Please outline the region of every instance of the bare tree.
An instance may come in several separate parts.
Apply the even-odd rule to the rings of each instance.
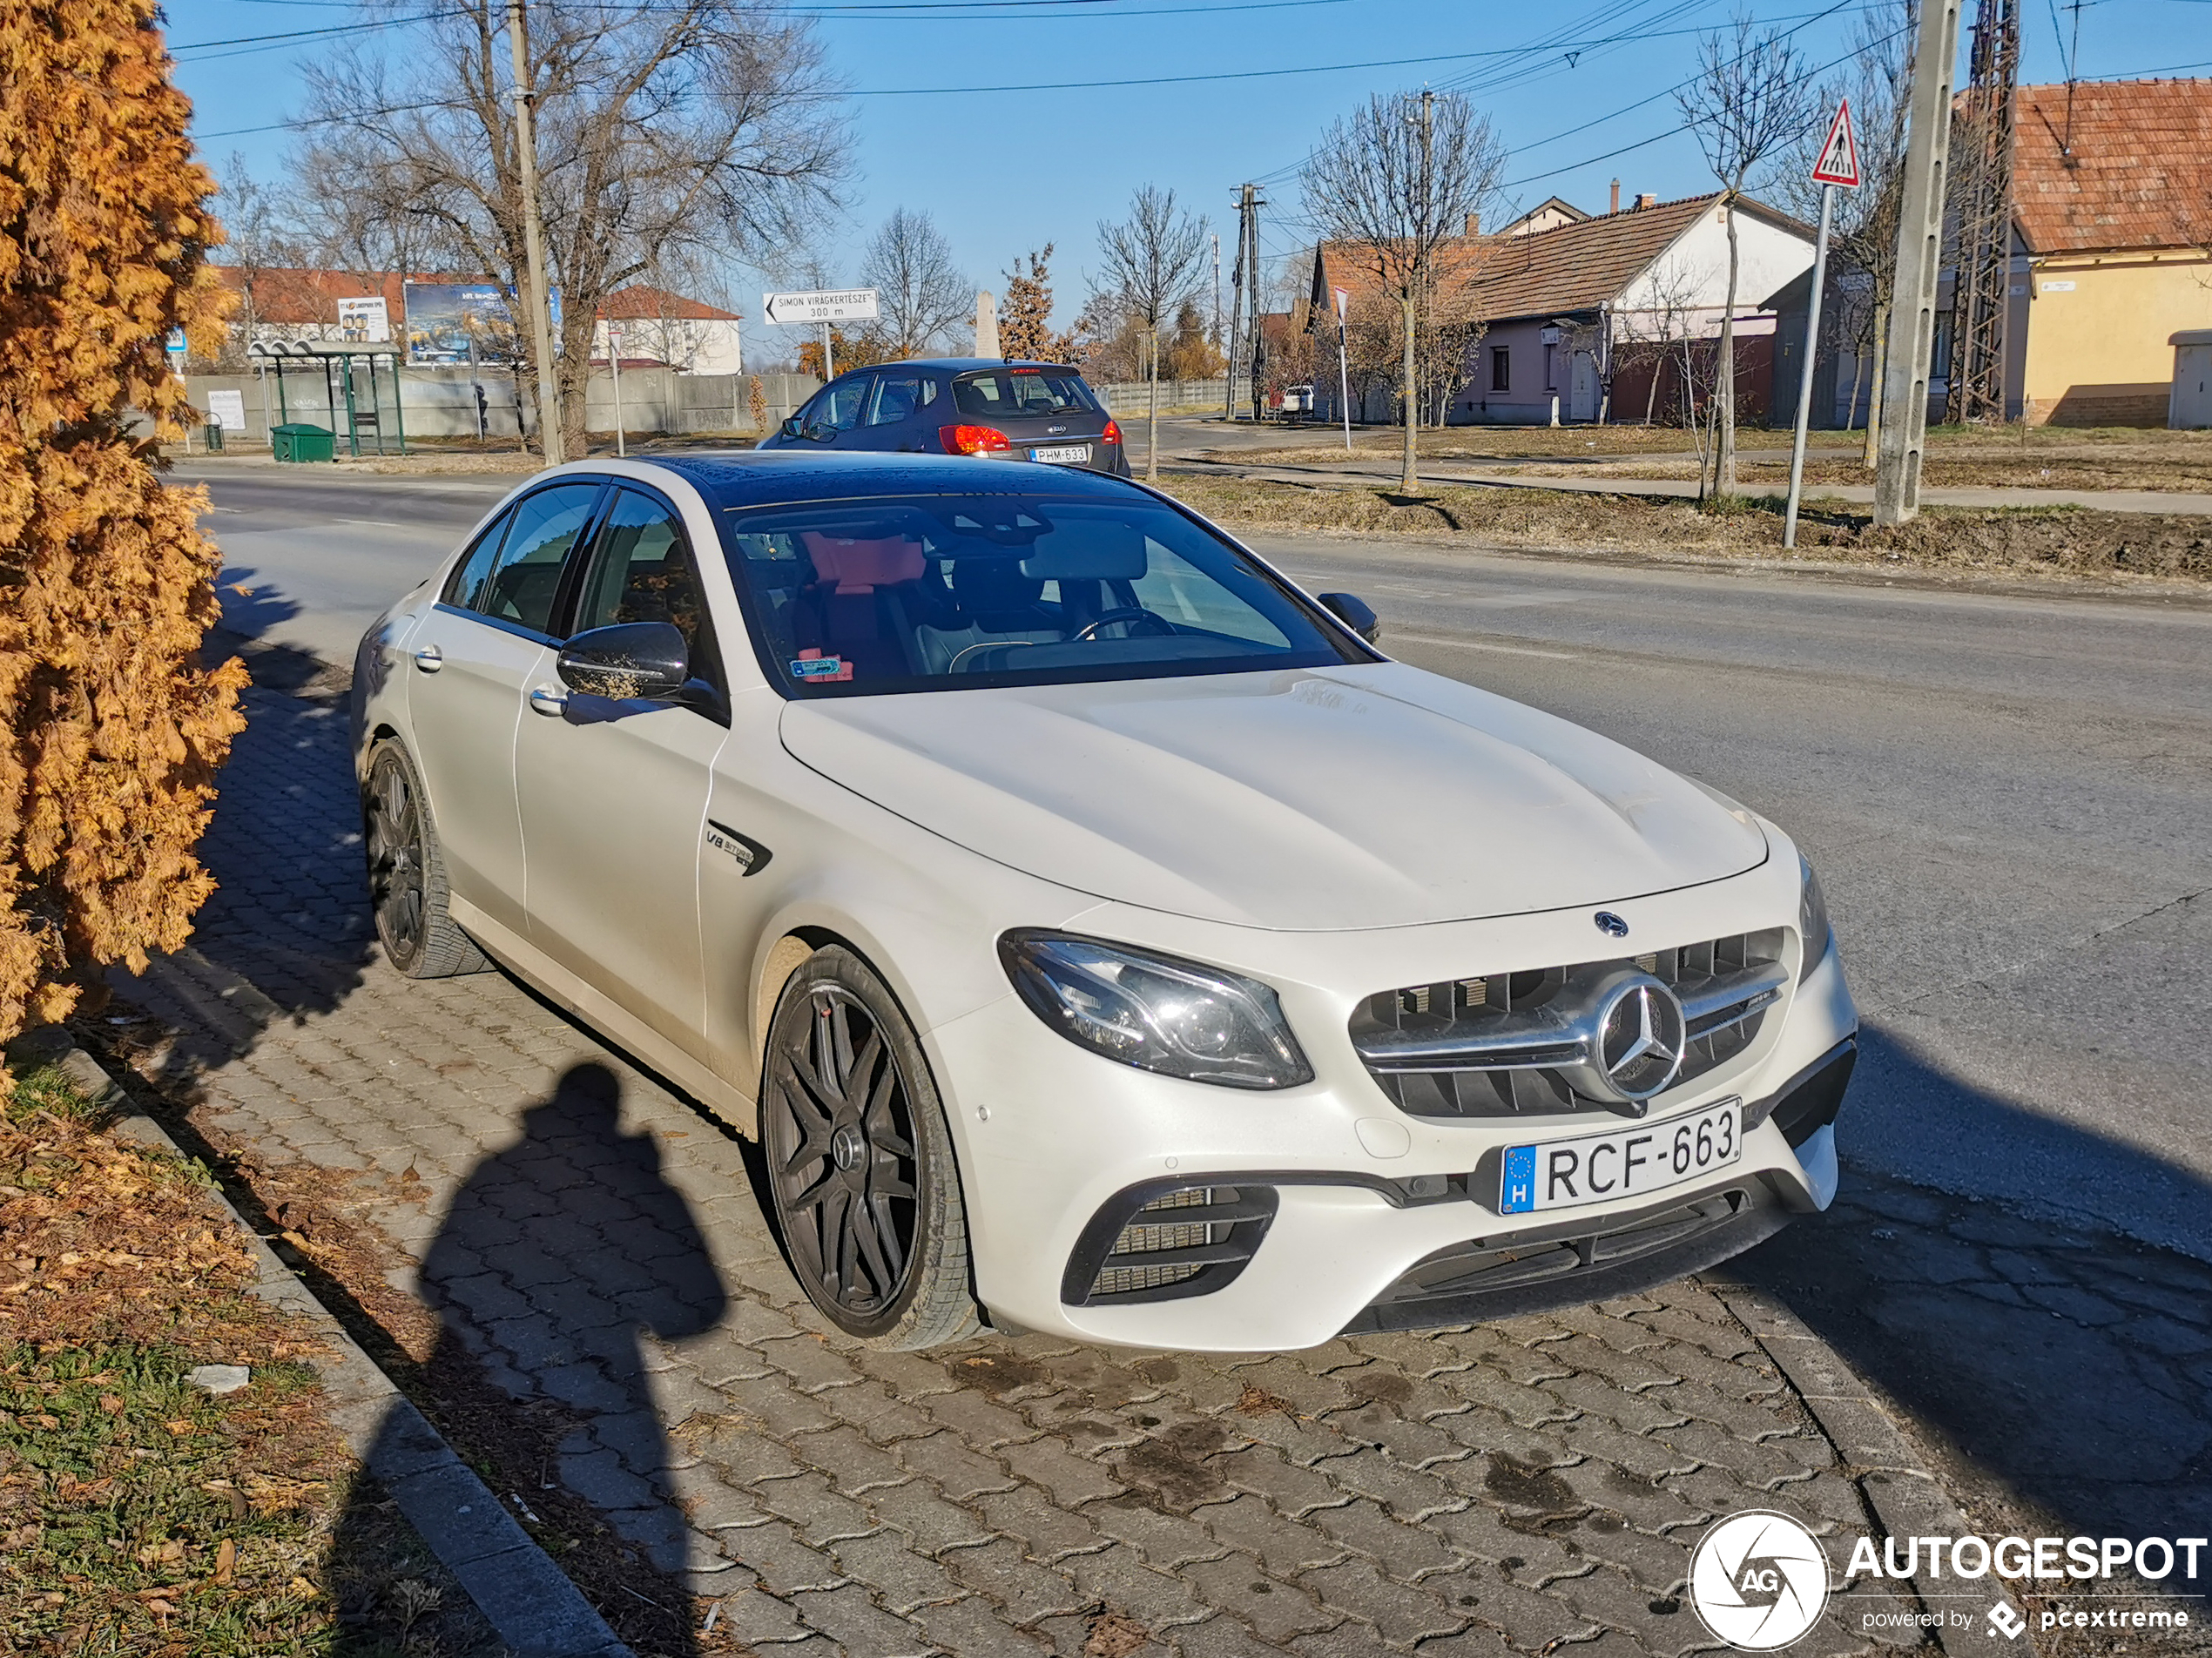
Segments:
[[[1332,125],[1309,156],[1301,181],[1306,209],[1316,230],[1327,239],[1352,245],[1357,257],[1368,260],[1386,293],[1397,300],[1401,314],[1402,411],[1405,426],[1402,484],[1417,484],[1416,429],[1422,389],[1416,359],[1421,311],[1438,281],[1439,250],[1447,241],[1462,237],[1470,219],[1493,203],[1507,154],[1487,122],[1461,94],[1373,95],[1366,105]]]
[[[1918,0],[1889,0],[1862,13],[1853,26],[1851,55],[1839,74],[1821,84],[1815,107],[1821,113],[1849,98],[1863,184],[1855,190],[1838,190],[1831,234],[1831,303],[1824,308],[1824,328],[1836,350],[1848,347],[1854,361],[1844,416],[1846,428],[1855,425],[1860,389],[1878,382],[1867,370],[1885,334],[1901,204],[1912,49],[1918,22]],[[1826,129],[1816,119],[1786,155],[1773,182],[1776,198],[1803,219],[1817,217],[1821,187],[1809,179]],[[1871,467],[1878,433],[1878,396],[1869,396],[1866,464]]]
[[[955,324],[974,314],[974,291],[967,276],[954,266],[948,243],[927,212],[914,212],[901,206],[894,210],[867,247],[860,267],[861,281],[880,290],[880,317],[870,331],[886,360],[919,356]]]
[[[1740,13],[1729,28],[1710,32],[1700,39],[1698,75],[1676,94],[1677,102],[1723,190],[1729,250],[1728,278],[1718,349],[1714,489],[1723,495],[1736,492],[1734,313],[1737,298],[1740,258],[1736,209],[1749,175],[1769,158],[1801,139],[1815,117],[1808,67],[1783,30],[1759,30],[1752,18]]]
[[[234,151],[221,174],[219,213],[226,233],[219,262],[237,272],[242,297],[236,331],[228,332],[218,358],[218,367],[232,370],[253,366],[247,353],[260,327],[261,288],[266,273],[300,263],[300,241],[286,204],[253,177],[243,155]]]
[[[1158,377],[1161,330],[1184,303],[1198,298],[1202,266],[1210,249],[1204,220],[1177,209],[1174,192],[1146,185],[1135,192],[1130,218],[1119,223],[1102,221],[1096,230],[1105,271],[1096,286],[1092,311],[1117,315],[1136,324],[1145,337],[1145,370],[1150,387],[1147,479],[1157,477]]]
[[[610,6],[594,0],[529,0],[528,50],[550,281],[560,293],[555,415],[570,453],[583,453],[584,390],[597,311],[605,295],[651,269],[676,267],[686,256],[770,258],[772,249],[804,242],[810,211],[832,202],[844,172],[844,126],[810,24],[762,0],[671,0],[656,6]],[[373,247],[405,248],[408,265],[435,259],[521,290],[525,236],[505,0],[455,0],[416,21],[415,49],[346,47],[308,71],[315,136],[299,159],[301,176],[344,198],[346,233]],[[536,367],[532,330],[516,330],[527,367]],[[402,16],[402,0],[371,0],[371,10]]]

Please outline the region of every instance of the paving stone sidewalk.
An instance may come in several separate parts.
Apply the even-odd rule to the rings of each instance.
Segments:
[[[204,1092],[194,1120],[345,1187],[411,1264],[395,1275],[516,1400],[557,1399],[581,1414],[550,1474],[595,1504],[631,1546],[721,1606],[717,1621],[762,1653],[999,1655],[1436,1654],[1622,1658],[1716,1648],[1682,1596],[1689,1547],[1711,1520],[1743,1508],[1780,1509],[1825,1536],[1854,1537],[1870,1527],[1861,1486],[1758,1344],[1710,1288],[1684,1284],[1602,1306],[1473,1329],[1338,1339],[1309,1352],[1244,1358],[1096,1351],[1036,1337],[987,1337],[934,1354],[873,1354],[848,1344],[810,1314],[757,1210],[743,1147],[703,1115],[500,974],[411,984],[372,950],[341,703],[257,689],[206,853],[221,880],[189,956],[165,963],[127,992],[182,1033],[165,1064],[194,1072]],[[1861,1614],[1901,1605],[1865,1587],[1838,1599],[1802,1655],[1868,1651]]]

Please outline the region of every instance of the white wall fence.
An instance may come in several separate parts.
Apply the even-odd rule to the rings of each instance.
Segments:
[[[408,440],[475,439],[482,430],[493,442],[536,429],[536,414],[529,380],[503,368],[409,365],[397,371],[398,425],[395,423],[393,370],[380,364],[375,377],[375,406],[372,410],[365,360],[354,372],[354,411],[374,418],[359,424],[364,448],[381,431],[387,448],[395,448],[400,424]],[[760,435],[750,407],[752,382],[758,377],[766,402],[766,427],[772,429],[816,391],[820,382],[807,375],[696,375],[664,369],[624,371],[620,388],[624,431],[635,435]],[[287,421],[325,428],[336,433],[340,454],[347,452],[347,406],[343,385],[334,370],[327,379],[314,363],[294,361],[285,367],[280,393],[277,374],[189,375],[186,385],[192,406],[207,416],[211,390],[236,390],[243,401],[246,430],[226,434],[226,448],[266,448],[269,426]],[[587,385],[586,426],[592,432],[611,433],[615,426],[615,386],[609,373],[594,373]]]
[[[1159,381],[1159,406],[1162,409],[1198,408],[1218,409],[1225,405],[1228,382],[1223,378]],[[1131,382],[1092,382],[1092,388],[1109,413],[1118,417],[1144,415],[1150,408],[1150,382],[1141,381]]]

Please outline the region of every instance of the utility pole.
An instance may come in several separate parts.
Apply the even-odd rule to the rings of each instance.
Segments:
[[[1249,388],[1254,422],[1264,420],[1265,342],[1264,319],[1258,209],[1265,203],[1255,185],[1244,186],[1242,216],[1246,250],[1244,261],[1246,282],[1249,323]]]
[[[527,45],[524,0],[507,0],[508,24],[513,62],[516,134],[526,246],[526,304],[529,311],[535,347],[536,393],[542,453],[548,466],[560,465],[565,457],[546,276],[533,122],[534,98]]]
[[[1878,525],[1902,524],[1917,514],[1942,249],[1944,212],[1948,179],[1950,118],[1962,0],[1923,0],[1916,45],[1897,254],[1881,394],[1883,405],[1877,465],[1875,521]]]
[[[1221,268],[1219,239],[1217,232],[1209,235],[1211,246],[1213,303],[1212,309],[1212,339],[1217,350],[1222,346]]]
[[[1237,199],[1239,223],[1237,258],[1232,272],[1230,326],[1225,343],[1226,381],[1224,419],[1233,421],[1236,417],[1236,384],[1242,357],[1244,323],[1244,275],[1247,260],[1247,227],[1255,186],[1248,184],[1242,186]]]

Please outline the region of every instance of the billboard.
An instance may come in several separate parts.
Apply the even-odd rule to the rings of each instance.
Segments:
[[[387,301],[383,297],[342,297],[336,300],[340,340],[357,343],[388,343],[391,337]]]
[[[510,364],[519,360],[516,325],[509,292],[496,283],[408,283],[404,286],[405,326],[408,361],[418,364],[464,364],[470,361],[473,341],[475,361],[481,364]]]

